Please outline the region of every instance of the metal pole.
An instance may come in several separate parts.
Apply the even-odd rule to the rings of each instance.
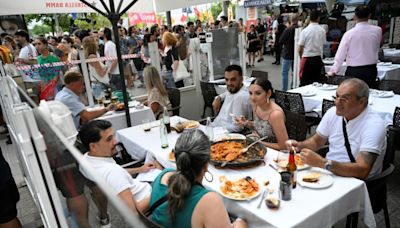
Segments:
[[[170,27],[172,27],[171,12],[172,11],[167,11],[166,13],[167,25]]]
[[[126,89],[123,65],[120,46],[119,38],[119,34],[117,24],[120,18],[120,14],[115,11],[114,0],[110,0],[110,14],[108,15],[108,19],[109,19],[112,25],[113,29],[114,37],[116,48],[118,61],[118,65],[120,74],[120,78],[122,85],[122,90],[124,103],[126,118],[127,126],[130,127],[132,126],[131,123],[129,108],[128,103],[128,98],[127,94]]]

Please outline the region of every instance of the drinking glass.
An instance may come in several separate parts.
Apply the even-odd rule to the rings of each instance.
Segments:
[[[146,119],[142,120],[142,127],[145,132],[149,132],[151,129],[151,121],[149,119]]]

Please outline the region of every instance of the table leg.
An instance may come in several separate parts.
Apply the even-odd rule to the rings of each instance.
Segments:
[[[346,219],[346,228],[357,228],[358,224],[358,216],[359,212],[356,212],[349,214]]]

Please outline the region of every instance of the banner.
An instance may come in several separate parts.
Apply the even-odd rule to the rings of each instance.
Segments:
[[[157,19],[155,13],[129,13],[128,16],[130,25],[135,25],[139,23],[153,24],[157,23]]]
[[[272,4],[272,0],[248,0],[244,2],[244,6],[245,8],[250,7],[257,7],[264,6]]]

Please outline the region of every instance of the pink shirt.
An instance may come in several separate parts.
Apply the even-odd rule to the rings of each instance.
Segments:
[[[355,27],[345,33],[341,41],[337,52],[335,56],[335,60],[330,72],[337,74],[340,70],[340,69],[345,59],[347,66],[362,66],[376,64],[378,60],[378,54],[382,37],[382,32],[380,27],[373,25],[369,25],[368,22],[358,22]]]

